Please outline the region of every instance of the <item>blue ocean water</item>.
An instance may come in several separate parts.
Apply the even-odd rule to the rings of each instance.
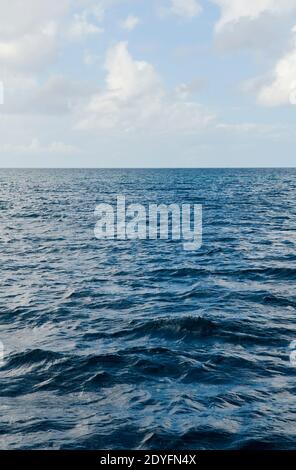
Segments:
[[[8,449],[296,449],[296,369],[289,361],[289,345],[296,337],[296,169],[256,170],[0,170],[1,244],[0,339],[5,349],[5,362],[0,368],[0,448]],[[170,241],[101,241],[94,237],[94,207],[101,202],[114,204],[116,194],[126,195],[129,202],[184,203],[204,204],[203,247],[195,252],[185,252],[181,243]]]

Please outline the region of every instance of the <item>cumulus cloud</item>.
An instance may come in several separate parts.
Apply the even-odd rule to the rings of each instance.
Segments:
[[[276,57],[275,64],[269,73],[264,76],[250,80],[244,84],[244,90],[255,92],[259,104],[265,106],[277,106],[291,103],[291,99],[296,98],[296,47],[291,45],[291,39],[295,45],[295,30],[291,32],[291,27],[295,21],[296,0],[259,0],[255,1],[245,0],[211,0],[221,8],[221,16],[215,27],[219,40],[220,45],[238,49],[243,47],[258,48],[262,51],[264,57]]]
[[[5,102],[0,109],[2,134],[10,139],[11,144],[0,145],[3,155],[73,155],[78,152],[77,148],[62,141],[83,141],[83,133],[75,132],[77,128],[91,131],[85,141],[90,137],[113,142],[133,141],[135,136],[144,142],[153,142],[157,146],[160,140],[168,141],[173,148],[177,140],[185,142],[189,134],[198,137],[202,134],[238,136],[250,135],[265,136],[270,131],[256,123],[242,122],[227,123],[219,122],[214,115],[199,104],[197,96],[205,84],[205,80],[197,77],[190,81],[198,71],[194,68],[193,77],[185,69],[179,85],[168,90],[154,66],[147,61],[134,58],[125,42],[119,42],[109,49],[105,62],[105,81],[101,89],[82,80],[92,69],[80,71],[81,57],[85,65],[93,65],[99,76],[99,66],[102,61],[102,46],[96,37],[103,32],[105,14],[111,25],[111,36],[104,38],[107,44],[114,40],[113,25],[130,32],[141,22],[137,16],[130,14],[130,5],[126,5],[127,9],[122,15],[122,6],[114,15],[113,24],[106,11],[124,0],[26,0],[26,9],[23,0],[0,0],[0,67],[5,89]],[[261,105],[272,106],[287,104],[296,88],[296,48],[289,46],[294,9],[296,12],[296,0],[209,0],[220,8],[221,15],[215,27],[216,39],[231,47],[240,48],[244,47],[261,48],[270,61],[270,46],[275,43],[276,59],[270,73],[252,81],[252,90]],[[202,11],[201,0],[163,0],[162,4],[166,16],[172,19],[172,14],[184,19],[196,18]],[[186,39],[181,54],[199,54],[203,46],[191,44],[190,38]],[[55,57],[63,58],[65,50],[71,58],[60,70],[58,62],[54,72],[47,67]],[[71,42],[91,38],[92,42],[78,48]],[[63,74],[69,64],[74,76],[68,79]],[[157,137],[161,134],[167,134],[163,139],[151,138],[150,134]],[[143,42],[136,45],[138,50],[145,50]],[[114,134],[119,139],[110,139],[110,134]],[[126,139],[126,132],[131,135],[133,139]],[[273,128],[269,135],[276,134]],[[37,134],[38,139],[30,139]]]
[[[243,18],[254,20],[258,18],[264,13],[270,13],[276,15],[280,15],[288,13],[296,8],[296,0],[258,0],[254,1],[248,0],[211,0],[221,8],[221,16],[216,26],[216,30],[220,31],[227,25],[231,23],[238,23]]]
[[[25,7],[23,0],[0,0],[0,35],[1,39],[9,39],[22,36],[33,31],[41,31],[48,23],[61,17],[67,12],[71,4],[70,0],[26,0]]]
[[[74,40],[81,39],[88,36],[100,34],[104,32],[104,29],[96,24],[89,20],[87,11],[85,11],[80,14],[75,14],[73,20],[68,29],[67,35]]]
[[[22,1],[18,0],[0,0],[0,64],[2,69],[24,69],[29,70],[47,62],[53,55],[56,48],[57,34],[59,21],[66,13],[70,6],[70,0],[64,0],[27,0],[25,8]]]
[[[105,10],[112,4],[111,0],[26,0],[25,7],[23,0],[0,0],[0,65],[2,73],[10,70],[12,73],[31,72],[35,73],[36,69],[49,63],[56,55],[61,45],[68,39],[77,40],[102,33],[103,29],[100,23],[104,19]]]
[[[55,39],[53,36],[45,34],[42,32],[37,33],[30,33],[14,40],[0,41],[0,64],[5,68],[9,70],[26,71],[35,70],[44,64],[51,60],[56,50],[56,44]]]
[[[296,10],[296,0],[260,0],[256,1],[244,0],[210,0],[220,8],[221,13],[220,18],[215,26],[218,48],[227,49],[237,49],[239,50],[243,48],[259,50],[265,55],[277,55],[285,48],[289,37],[289,32],[293,24],[293,17],[292,13]]]
[[[200,14],[202,10],[202,8],[198,0],[170,0],[171,2],[171,12],[176,15],[186,18],[192,18]]]
[[[135,60],[129,52],[126,42],[120,42],[110,49],[107,55],[105,66],[107,74],[104,91],[94,94],[83,112],[83,117],[78,124],[80,128],[89,129],[129,131],[149,131],[165,133],[170,132],[189,132],[196,131],[205,126],[213,119],[212,115],[201,108],[196,102],[185,99],[183,94],[176,90],[170,93],[166,91],[161,79],[153,66],[147,62]]]
[[[126,31],[131,31],[140,23],[140,19],[136,16],[131,14],[121,23],[122,28],[128,30]]]
[[[285,55],[279,60],[271,74],[270,80],[261,87],[258,92],[258,101],[261,105],[268,106],[276,106],[290,104],[295,104],[296,96],[296,48]]]

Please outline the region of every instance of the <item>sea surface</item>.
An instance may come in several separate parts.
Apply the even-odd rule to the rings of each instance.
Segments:
[[[296,449],[296,364],[291,363],[289,346],[296,338],[296,169],[229,170],[181,170],[0,170],[0,209],[1,213],[0,250],[0,340],[4,346],[4,362],[0,367],[0,449]],[[101,202],[114,204],[116,195],[125,195],[130,203],[187,203],[204,205],[203,244],[201,250],[188,252],[179,241],[125,241],[97,240],[94,235],[96,205]]]

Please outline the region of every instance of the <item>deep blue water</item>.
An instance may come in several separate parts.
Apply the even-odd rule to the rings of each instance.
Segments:
[[[296,448],[296,369],[289,362],[289,345],[296,337],[296,170],[0,170],[1,243],[0,338],[5,348],[5,363],[0,369],[0,448],[5,449],[52,448],[73,449],[179,449]],[[204,207],[204,239],[202,248],[196,252],[185,252],[181,243],[169,241],[101,241],[94,237],[94,207],[101,202],[114,203],[116,194],[126,195],[129,202],[202,203]]]

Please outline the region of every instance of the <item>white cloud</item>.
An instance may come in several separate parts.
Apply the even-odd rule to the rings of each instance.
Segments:
[[[70,0],[26,0],[25,8],[22,1],[18,0],[0,0],[0,65],[3,70],[11,69],[20,71],[34,69],[46,63],[51,60],[56,50],[57,45],[58,27],[59,23],[70,7]]]
[[[250,0],[210,0],[220,8],[221,12],[220,18],[215,25],[215,30],[217,38],[217,44],[220,49],[233,49],[240,50],[244,48],[259,51],[266,56],[278,55],[286,46],[289,39],[289,33],[293,23],[293,14],[296,10],[296,0],[258,0],[254,1]]]
[[[48,65],[56,55],[65,38],[80,39],[86,36],[101,34],[104,30],[98,23],[102,21],[106,8],[110,6],[111,2],[107,0],[26,0],[25,7],[23,0],[0,0],[0,66],[3,71],[34,73],[38,67]],[[70,13],[75,6],[75,14]]]
[[[73,39],[80,39],[86,36],[95,35],[103,33],[104,29],[93,23],[88,19],[88,14],[86,10],[80,14],[75,14],[71,25],[68,30],[68,36]]]
[[[143,61],[137,61],[133,59],[128,50],[126,42],[120,42],[108,51],[105,66],[108,73],[107,75],[106,82],[108,91],[119,98],[125,100],[137,96],[141,96],[145,93],[159,91],[161,87],[161,81],[154,68],[151,64]]]
[[[296,0],[220,0],[211,0],[221,8],[221,16],[219,21],[216,26],[217,31],[221,31],[228,23],[236,23],[243,18],[247,18],[253,20],[257,18],[264,13],[270,13],[276,15],[280,15],[288,13],[296,8]]]
[[[25,5],[22,0],[0,0],[0,36],[2,40],[18,37],[31,32],[41,31],[50,21],[55,20],[63,16],[69,9],[71,2],[70,0],[26,0]]]
[[[84,111],[84,115],[78,126],[85,129],[128,131],[148,131],[164,133],[171,132],[195,132],[209,123],[214,118],[211,114],[206,112],[195,102],[184,99],[183,95],[177,91],[170,93],[166,91],[160,78],[153,66],[146,62],[133,59],[128,50],[126,42],[120,42],[108,51],[105,67],[107,72],[105,90],[100,93],[94,94]]]
[[[296,49],[294,49],[278,61],[271,75],[269,82],[265,84],[259,89],[258,96],[258,102],[265,106],[276,106],[290,104],[294,104],[296,93]]]
[[[122,28],[128,30],[126,31],[131,31],[140,23],[140,19],[136,16],[131,14],[121,23]]]
[[[108,5],[108,2],[103,0],[99,1],[100,0],[96,0],[96,3],[92,5],[90,10],[91,12],[98,22],[102,22],[104,20],[105,14],[106,9]]]
[[[269,74],[250,80],[244,84],[244,90],[256,92],[258,103],[264,106],[277,106],[291,103],[291,94],[296,97],[296,47],[291,47],[291,23],[296,11],[296,0],[258,0],[254,1],[246,0],[211,0],[221,8],[221,16],[216,26],[216,32],[219,36],[219,43],[237,49],[244,47],[260,48],[265,57],[269,54],[277,56],[277,61]]]
[[[200,78],[195,78],[195,79],[188,83],[183,83],[179,85],[176,89],[176,92],[185,99],[187,99],[192,95],[196,94],[198,92],[205,86],[206,82],[204,79]]]
[[[32,33],[24,35],[20,38],[14,40],[4,41],[0,41],[0,63],[4,68],[28,71],[35,69],[51,60],[56,50],[56,43],[54,37],[41,32],[39,33]]]
[[[202,8],[198,0],[170,0],[171,2],[171,12],[175,14],[176,15],[186,18],[192,18],[200,14],[202,10]]]

